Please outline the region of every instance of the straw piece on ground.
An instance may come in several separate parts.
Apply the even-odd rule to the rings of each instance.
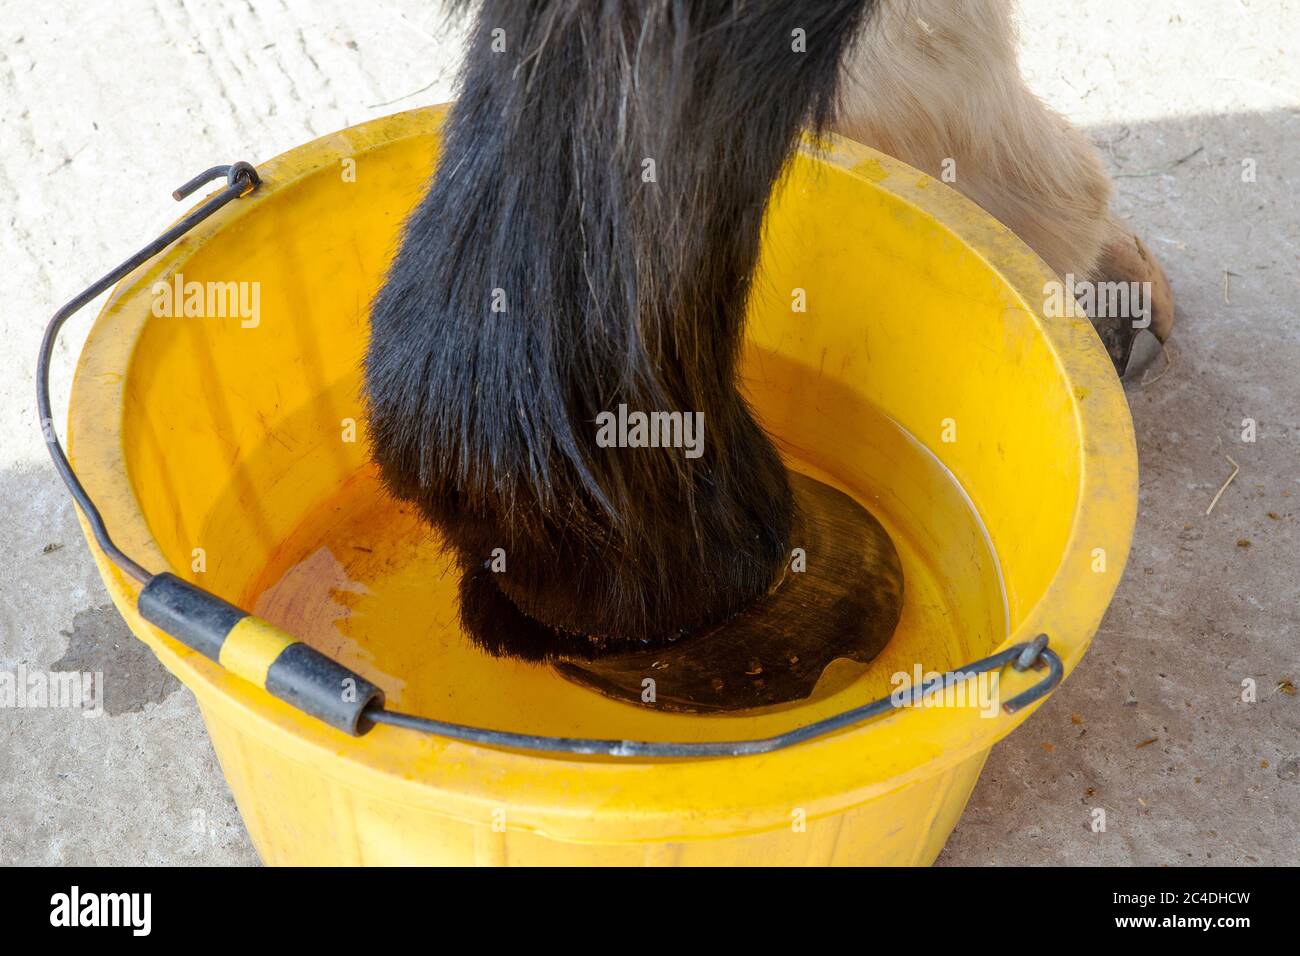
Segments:
[[[1240,466],[1231,457],[1224,455],[1228,462],[1233,465],[1233,471],[1217,492],[1204,513],[1208,516],[1212,511],[1217,503],[1228,487],[1237,476],[1240,470]]]

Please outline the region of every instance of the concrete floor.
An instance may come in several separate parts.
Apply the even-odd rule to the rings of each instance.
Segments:
[[[1300,466],[1300,215],[1294,194],[1300,187],[1300,5],[1279,0],[1202,0],[1192,3],[1092,0],[1084,23],[1054,20],[1055,4],[1025,3],[1023,64],[1035,90],[1094,137],[1117,176],[1117,203],[1164,261],[1178,294],[1179,322],[1169,371],[1130,392],[1142,468],[1139,526],[1126,577],[1090,653],[1074,675],[1022,729],[997,747],[941,862],[947,864],[1300,864]],[[40,331],[53,308],[170,221],[169,190],[211,162],[267,158],[317,135],[399,109],[446,100],[455,46],[428,0],[269,0],[200,4],[191,0],[126,0],[88,4],[54,1],[12,6],[0,27],[0,357],[0,669],[103,670],[108,680],[105,713],[96,719],[61,709],[0,710],[0,863],[256,863],[189,693],[155,663],[110,607],[40,438],[30,383]],[[73,324],[60,352],[54,392],[63,395],[93,308]],[[1231,470],[1229,454],[1241,471],[1208,517],[1206,507]],[[1257,441],[1241,442],[1242,419],[1258,421]],[[1092,810],[1107,810],[1106,832],[1091,832]],[[1242,160],[1254,160],[1257,181],[1242,182]],[[1241,701],[1247,678],[1259,687],[1256,703]]]

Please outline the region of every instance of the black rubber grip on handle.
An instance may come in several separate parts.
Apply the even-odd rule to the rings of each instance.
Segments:
[[[247,616],[247,612],[202,589],[167,572],[153,575],[141,591],[136,605],[142,617],[176,639],[214,661],[219,662],[221,649],[228,634],[239,621]]]
[[[292,706],[350,735],[361,736],[374,726],[363,715],[368,707],[384,705],[384,693],[379,687],[281,629],[168,572],[153,576],[142,590],[136,606],[145,619],[188,646],[221,665],[225,670],[262,688]]]
[[[381,689],[308,645],[298,642],[285,649],[271,664],[266,676],[266,690],[300,710],[352,735],[359,736],[369,731],[373,725],[363,716],[369,706],[383,706],[384,694]]]

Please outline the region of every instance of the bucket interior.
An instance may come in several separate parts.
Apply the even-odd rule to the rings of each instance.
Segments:
[[[687,717],[616,702],[564,681],[550,667],[490,658],[458,630],[455,574],[433,531],[383,492],[368,461],[360,387],[369,303],[396,248],[402,218],[420,197],[436,154],[434,131],[390,140],[340,145],[357,160],[352,178],[334,163],[270,176],[240,217],[207,236],[183,241],[168,272],[148,279],[181,284],[250,283],[249,314],[152,317],[142,325],[122,387],[121,445],[131,488],[152,537],[172,571],[274,622],[382,686],[392,707],[438,719],[526,733],[669,740],[731,739],[775,733],[890,693],[893,674],[942,670],[986,655],[1003,643],[1044,595],[1065,553],[1078,502],[1082,460],[1076,399],[1050,344],[1009,283],[973,249],[914,206],[871,184],[887,175],[872,159],[852,164],[803,151],[769,209],[763,260],[751,305],[744,380],[751,403],[791,465],[852,494],[881,520],[900,550],[906,582],[904,617],[887,650],[869,666],[835,663],[808,701],[744,715]]]

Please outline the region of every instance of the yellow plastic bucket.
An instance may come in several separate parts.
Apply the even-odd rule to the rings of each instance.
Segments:
[[[75,378],[68,431],[73,462],[120,546],[152,571],[168,570],[268,617],[377,683],[401,709],[495,729],[627,739],[698,740],[767,736],[889,692],[894,671],[944,669],[1046,633],[1069,671],[1085,652],[1125,565],[1136,508],[1136,460],[1130,417],[1108,360],[1086,319],[1043,319],[1043,304],[1054,275],[1014,236],[962,197],[897,161],[841,139],[799,153],[769,212],[764,258],[751,312],[746,378],[761,418],[789,456],[866,501],[903,544],[909,592],[900,633],[879,662],[803,703],[760,714],[713,718],[664,714],[609,700],[558,679],[550,668],[475,657],[455,629],[454,580],[431,573],[437,543],[413,524],[385,560],[385,588],[402,577],[405,604],[331,575],[337,548],[318,567],[300,562],[315,534],[366,535],[365,515],[338,530],[339,501],[378,500],[367,468],[359,387],[369,302],[394,251],[402,218],[418,199],[436,156],[441,107],[376,120],[317,140],[263,165],[258,192],[231,204],[121,283],[93,327]],[[267,863],[767,864],[930,863],[957,821],[991,746],[1026,717],[959,706],[911,707],[822,738],[761,756],[679,760],[568,756],[484,747],[382,725],[354,739],[304,715],[151,627],[135,611],[136,586],[91,545],[106,585],[131,628],[196,695],[222,767],[259,854]],[[224,316],[156,315],[160,287],[233,282],[255,308]],[[320,601],[279,602],[266,584],[297,568],[320,585]],[[928,471],[890,471],[926,459],[961,486],[956,496]],[[1007,671],[1002,697],[1040,679]]]

